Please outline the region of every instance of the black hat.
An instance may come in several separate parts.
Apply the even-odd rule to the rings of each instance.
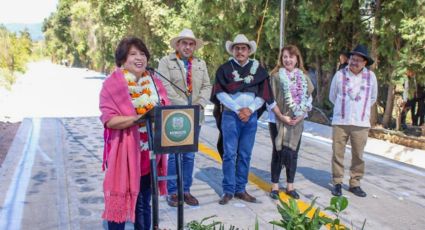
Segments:
[[[361,45],[357,45],[354,50],[349,53],[350,56],[355,54],[361,56],[367,60],[367,62],[366,66],[372,65],[374,62],[374,60],[368,55],[368,51],[366,47],[367,46]]]

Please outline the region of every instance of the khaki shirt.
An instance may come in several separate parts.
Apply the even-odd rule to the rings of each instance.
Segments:
[[[204,60],[194,57],[192,63],[192,105],[200,105],[200,121],[204,122],[204,109],[209,100],[211,92],[211,86],[206,64]],[[183,62],[178,60],[176,53],[171,53],[160,60],[158,67],[158,71],[168,79],[180,88],[185,91],[187,90],[186,71]],[[168,97],[173,105],[187,105],[187,98],[184,93],[177,89],[167,81],[163,80],[163,84],[167,91]]]

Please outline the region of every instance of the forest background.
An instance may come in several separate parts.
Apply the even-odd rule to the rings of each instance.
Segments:
[[[211,81],[215,80],[215,69],[229,58],[224,46],[226,40],[232,40],[236,34],[242,33],[259,44],[255,56],[266,69],[270,70],[276,65],[279,52],[280,1],[273,0],[117,0],[59,0],[56,12],[52,13],[43,23],[44,41],[33,43],[27,31],[16,33],[7,31],[5,27],[0,27],[0,86],[9,87],[15,80],[14,73],[25,71],[25,64],[33,57],[47,56],[54,62],[92,69],[108,74],[114,67],[114,50],[117,44],[124,36],[133,35],[142,38],[152,53],[150,65],[156,68],[159,58],[172,51],[168,42],[184,28],[191,28],[197,36],[205,41],[206,45],[195,54],[206,61]],[[327,117],[331,117],[332,105],[328,99],[329,86],[338,65],[339,52],[352,50],[357,44],[366,44],[375,63],[371,68],[376,74],[379,84],[379,99],[373,109],[371,120],[373,126],[400,130],[400,122],[402,83],[408,70],[413,71],[419,88],[425,81],[425,0],[286,0],[285,5],[285,22],[284,43],[297,45],[301,49],[307,69],[316,87],[314,102],[315,108]],[[425,105],[422,100],[415,112],[424,117]]]

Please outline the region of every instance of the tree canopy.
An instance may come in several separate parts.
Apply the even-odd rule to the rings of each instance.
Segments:
[[[16,79],[15,74],[17,72],[25,72],[27,63],[29,59],[32,52],[32,43],[30,35],[26,29],[18,34],[8,31],[4,26],[0,25],[0,87],[4,87],[9,89]]]
[[[151,65],[155,66],[161,57],[172,51],[169,45],[169,40],[185,27],[192,29],[196,36],[206,41],[205,46],[195,54],[206,60],[211,78],[214,78],[215,71],[229,56],[226,52],[224,46],[226,40],[232,40],[237,34],[242,33],[258,43],[258,50],[255,56],[270,71],[276,64],[279,52],[279,35],[280,1],[258,0],[174,0],[122,0],[118,1],[106,0],[60,0],[56,11],[44,23],[44,31],[48,49],[53,61],[59,61],[65,59],[70,60],[74,66],[83,66],[105,72],[111,71],[114,65],[113,55],[116,45],[124,36],[133,35],[143,39],[152,53]],[[413,71],[419,82],[425,82],[425,0],[406,1],[402,0],[324,0],[312,1],[304,0],[286,0],[285,43],[297,45],[302,52],[306,64],[316,85],[315,104],[326,111],[331,111],[332,104],[327,100],[329,85],[337,67],[339,52],[353,49],[359,43],[366,45],[376,62],[371,68],[376,72],[380,84],[379,105],[391,114],[393,105],[394,85],[405,77],[407,69]]]

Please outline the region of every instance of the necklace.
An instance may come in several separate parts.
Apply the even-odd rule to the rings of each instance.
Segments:
[[[344,77],[343,84],[345,84],[346,89],[346,93],[349,97],[352,100],[357,102],[361,100],[362,99],[362,95],[361,94],[365,91],[367,84],[367,78],[369,77],[365,76],[364,70],[363,72],[362,70],[362,75],[360,87],[355,87],[357,86],[356,85],[351,77],[347,76],[347,74],[344,74]]]
[[[153,108],[159,101],[159,97],[157,92],[156,87],[148,71],[145,71],[140,79],[136,82],[137,79],[135,75],[124,69],[123,72],[128,85],[129,92],[131,97],[131,101],[138,115],[143,115]]]
[[[362,122],[364,119],[367,102],[368,102],[370,91],[370,73],[368,69],[367,68],[363,68],[362,73],[362,79],[361,84],[357,93],[354,93],[354,83],[351,83],[350,79],[351,78],[347,77],[348,67],[347,67],[342,70],[343,75],[342,84],[342,92],[343,90],[342,100],[341,107],[342,105],[341,112],[342,117],[344,120],[345,114],[345,106],[346,96],[348,95],[349,99],[353,101],[357,102],[361,101],[362,97],[361,96],[361,92],[364,92],[364,102],[362,112]]]
[[[307,112],[311,110],[311,104],[308,100],[309,96],[307,92],[307,81],[304,75],[301,70],[297,68],[290,72],[284,68],[279,68],[279,78],[281,83],[281,87],[284,93],[285,102],[289,107],[295,116],[300,116]]]
[[[242,81],[247,84],[251,83],[253,80],[259,66],[259,62],[255,59],[249,59],[253,61],[253,63],[250,69],[250,71],[249,75],[243,78],[241,78],[239,73],[238,71],[234,69],[233,65],[231,62],[233,70],[232,74],[234,81],[239,82],[237,81]],[[237,61],[232,57],[228,60],[234,60],[236,63]]]
[[[192,92],[192,64],[193,58],[192,56],[187,59],[188,65],[187,63],[186,80],[187,90],[190,95]],[[177,51],[176,57],[177,55],[178,60],[184,63],[182,60],[181,56]]]

